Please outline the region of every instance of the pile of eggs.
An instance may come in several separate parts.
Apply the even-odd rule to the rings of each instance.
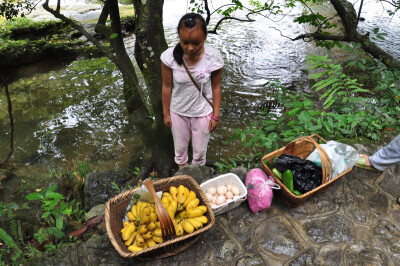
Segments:
[[[211,204],[211,207],[216,207],[227,202],[234,200],[239,197],[240,192],[238,187],[237,187],[233,185],[230,184],[226,185],[221,185],[217,187],[211,187],[207,189],[205,194]]]

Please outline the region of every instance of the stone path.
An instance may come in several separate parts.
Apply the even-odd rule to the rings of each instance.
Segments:
[[[224,214],[217,216],[215,226],[201,236],[193,246],[179,254],[168,258],[148,261],[142,261],[135,259],[124,259],[119,256],[109,241],[104,226],[85,243],[65,246],[53,256],[48,254],[39,261],[46,265],[197,265],[391,265],[400,265],[400,206],[397,202],[397,198],[400,194],[400,166],[396,165],[382,175],[357,168],[332,184],[328,191],[309,199],[305,204],[296,208],[287,207],[279,197],[274,198],[272,206],[268,211],[255,215],[250,211],[247,202]]]

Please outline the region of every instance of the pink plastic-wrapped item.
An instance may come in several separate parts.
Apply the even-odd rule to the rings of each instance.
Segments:
[[[273,178],[267,176],[263,170],[259,168],[256,168],[251,170],[247,173],[246,178],[245,184],[247,188],[248,194],[248,200],[250,208],[253,213],[257,213],[261,211],[267,210],[270,206],[273,198],[273,193],[272,189],[280,189],[280,185],[276,184]]]

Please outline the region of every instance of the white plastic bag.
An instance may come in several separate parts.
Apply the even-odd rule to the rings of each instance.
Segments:
[[[333,173],[332,178],[334,178],[344,171],[348,170],[355,165],[359,158],[359,153],[352,147],[348,145],[334,141],[329,141],[325,144],[319,144],[326,152],[332,163]],[[306,159],[311,161],[320,166],[321,166],[321,161],[319,153],[316,148]]]

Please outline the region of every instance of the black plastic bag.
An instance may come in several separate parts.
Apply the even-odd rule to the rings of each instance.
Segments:
[[[321,185],[322,181],[322,168],[311,161],[303,159],[299,157],[285,154],[281,154],[275,161],[275,166],[279,172],[283,173],[285,170],[289,169],[292,171],[293,175],[294,190],[297,190],[302,193],[305,193]]]

